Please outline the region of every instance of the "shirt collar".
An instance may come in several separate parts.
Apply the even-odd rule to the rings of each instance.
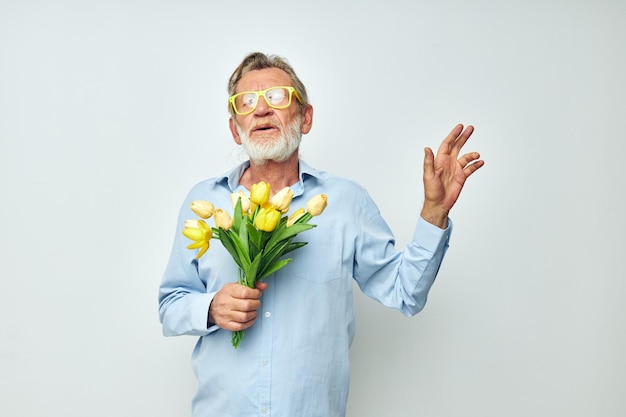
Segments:
[[[244,172],[250,165],[250,161],[248,160],[243,162],[225,174],[217,178],[217,182],[226,182],[231,192],[235,192],[240,186],[240,179]],[[294,193],[294,197],[304,193],[304,182],[307,176],[319,178],[321,175],[320,171],[313,168],[307,164],[301,159],[299,159],[299,181],[291,186],[291,188]]]

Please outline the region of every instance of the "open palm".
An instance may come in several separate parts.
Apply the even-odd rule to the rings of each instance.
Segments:
[[[471,125],[464,129],[463,124],[458,124],[442,142],[436,154],[429,148],[425,148],[424,169],[423,179],[425,198],[421,216],[426,220],[440,227],[446,227],[448,213],[455,204],[468,177],[485,164],[483,160],[479,160],[480,156],[477,152],[466,153],[459,157],[462,148],[475,130]]]

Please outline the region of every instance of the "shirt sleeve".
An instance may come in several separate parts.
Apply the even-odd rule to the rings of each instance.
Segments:
[[[188,335],[202,336],[217,330],[217,325],[207,329],[209,306],[216,292],[207,292],[206,282],[200,276],[198,270],[198,263],[195,259],[196,251],[192,251],[186,248],[190,242],[181,234],[185,219],[194,218],[187,200],[180,211],[173,245],[169,261],[165,270],[159,289],[159,317],[162,324],[163,334],[167,336]]]
[[[412,241],[402,250],[395,249],[395,238],[370,197],[366,194],[362,199],[358,216],[361,230],[358,237],[354,257],[354,277],[362,291],[367,295],[388,307],[397,309],[407,316],[415,315],[424,308],[430,290],[434,282],[448,247],[452,228],[452,221],[448,218],[448,227],[442,230],[419,217],[415,227]]]

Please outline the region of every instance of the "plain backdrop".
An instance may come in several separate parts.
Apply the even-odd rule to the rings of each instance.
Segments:
[[[163,338],[157,314],[157,289],[168,257],[178,210],[188,190],[202,179],[223,173],[244,158],[228,132],[226,81],[245,54],[257,50],[286,56],[307,86],[315,111],[313,130],[303,139],[302,156],[312,166],[354,179],[367,188],[395,233],[399,250],[409,241],[422,201],[421,173],[424,146],[436,147],[457,122],[477,127],[466,149],[480,151],[487,163],[469,182],[451,215],[455,225],[450,248],[425,310],[410,320],[356,292],[357,335],[351,351],[353,373],[347,416],[483,416],[622,416],[626,415],[625,186],[626,3],[620,0],[468,1],[314,1],[215,2],[206,0],[0,1],[0,290],[0,416],[188,416],[196,383],[189,363],[194,337]]]

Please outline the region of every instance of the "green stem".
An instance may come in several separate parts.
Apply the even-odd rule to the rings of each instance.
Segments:
[[[231,340],[234,348],[237,349],[241,341],[242,341],[244,337],[244,333],[243,329],[238,331],[233,331]]]
[[[232,332],[231,341],[234,348],[237,349],[244,337],[244,330],[240,330],[238,331],[234,331]],[[238,269],[239,274],[238,281],[241,285],[245,285],[248,286],[248,285],[245,274],[241,268]]]

